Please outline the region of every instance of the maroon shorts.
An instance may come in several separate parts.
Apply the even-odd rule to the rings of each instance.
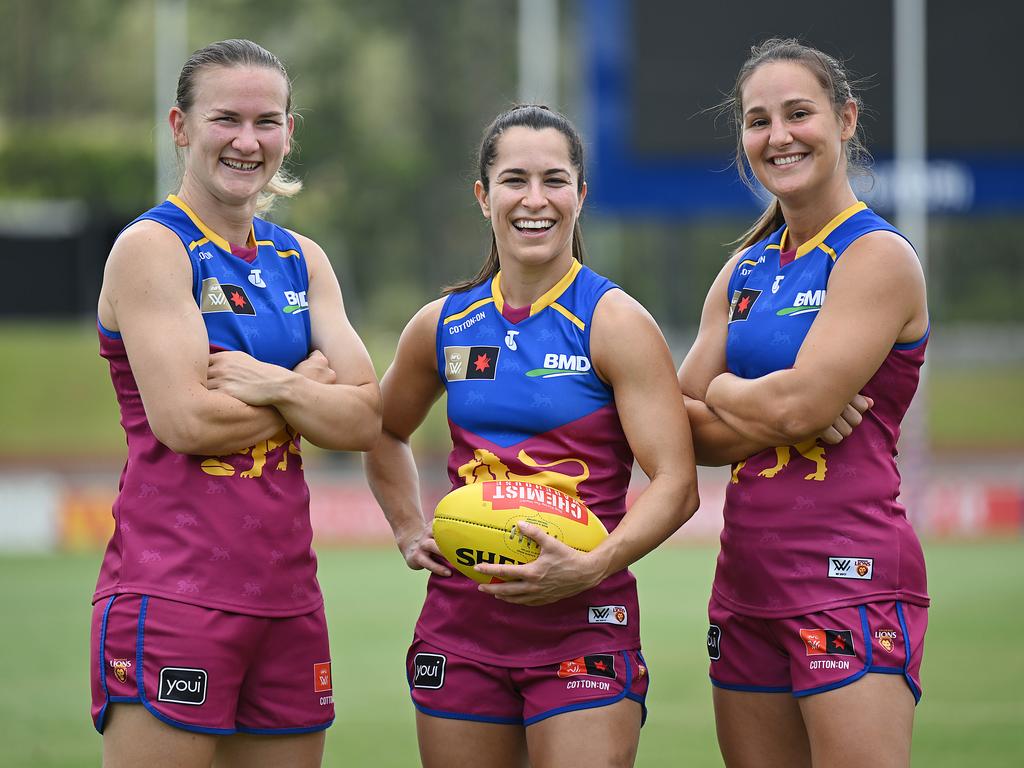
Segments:
[[[756,692],[789,692],[796,696],[806,696],[849,685],[868,673],[894,674],[904,677],[917,702],[921,698],[920,668],[927,622],[927,608],[897,601],[848,606],[800,616],[775,619],[756,618],[730,612],[712,597],[709,607],[710,627],[707,640],[712,684],[723,689]]]
[[[639,702],[643,719],[647,719],[645,700],[649,685],[649,672],[639,650],[588,654],[554,664],[522,668],[501,667],[472,660],[443,650],[416,637],[407,655],[407,675],[414,704],[419,712],[436,717],[502,724],[531,725],[552,716],[571,711],[611,705],[625,698]]]
[[[250,733],[261,734],[296,734],[323,730],[332,724],[334,717],[329,645],[323,608],[299,617],[270,618],[231,613],[143,595],[125,594],[102,599],[93,606],[90,664],[93,722],[102,733],[109,704],[115,703],[139,703],[164,723],[191,731],[214,734]]]

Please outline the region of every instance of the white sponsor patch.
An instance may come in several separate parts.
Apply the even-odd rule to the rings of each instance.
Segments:
[[[839,557],[831,556],[828,561],[828,578],[837,578],[871,580],[873,573],[873,559],[869,558],[845,557]]]
[[[628,614],[625,606],[613,605],[609,606],[590,606],[588,609],[588,622],[592,624],[611,624],[624,626],[628,624]]]

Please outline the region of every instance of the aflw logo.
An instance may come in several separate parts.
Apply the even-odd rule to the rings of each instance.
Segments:
[[[588,609],[588,622],[592,624],[601,624],[628,625],[628,614],[625,606],[617,605],[612,606],[590,606]]]
[[[555,353],[549,353],[544,356],[543,368],[526,371],[528,377],[552,378],[562,376],[583,375],[592,369],[591,361],[585,355],[567,355]]]
[[[873,558],[857,558],[829,557],[829,578],[837,578],[871,580],[873,572]]]

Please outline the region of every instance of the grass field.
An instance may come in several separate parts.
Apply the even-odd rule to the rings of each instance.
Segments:
[[[925,768],[1016,768],[1024,764],[1024,659],[1020,639],[1024,634],[1024,540],[926,543],[933,603],[923,669],[924,697],[917,710],[913,765]],[[4,626],[0,636],[0,719],[4,735],[0,763],[8,768],[93,766],[99,763],[100,739],[90,727],[87,675],[89,600],[99,562],[99,554],[0,557],[0,606]],[[328,603],[338,720],[328,732],[325,765],[349,768],[406,768],[417,765],[413,718],[403,671],[404,654],[423,593],[423,574],[408,572],[392,550],[329,550],[321,553],[321,579]],[[650,712],[637,763],[640,768],[718,766],[705,654],[706,603],[716,550],[710,545],[666,548],[651,555],[635,567],[641,586],[646,657],[652,668]]]
[[[125,446],[106,363],[98,356],[96,329],[90,322],[30,323],[0,322],[0,356],[6,367],[0,383],[0,424],[5,425],[5,439],[0,442],[0,455],[33,459],[57,458],[122,459]],[[1021,450],[1024,442],[1019,425],[1024,423],[1024,367],[1020,363],[969,369],[945,368],[933,357],[928,376],[927,396],[930,440],[939,448],[975,448]],[[436,409],[418,436],[422,444],[433,442],[433,450],[443,450],[447,439],[446,425],[440,409]],[[379,374],[389,365],[396,339],[383,335],[372,335],[368,340]]]

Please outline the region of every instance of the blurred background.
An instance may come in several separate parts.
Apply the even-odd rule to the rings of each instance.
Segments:
[[[1024,660],[1016,650],[965,682],[953,676],[966,655],[1014,643],[1024,586],[1024,325],[1017,305],[1024,285],[1024,131],[1024,108],[1014,92],[1024,7],[980,0],[968,10],[951,0],[869,0],[854,7],[804,0],[765,5],[742,2],[695,4],[666,0],[207,0],[0,0],[0,257],[9,287],[0,312],[0,612],[5,618],[0,725],[12,734],[11,765],[94,765],[100,741],[89,729],[86,676],[88,604],[126,451],[108,371],[96,348],[95,308],[105,257],[119,229],[177,187],[166,119],[180,66],[194,49],[229,36],[252,38],[282,57],[293,79],[297,145],[288,166],[306,185],[299,197],[279,203],[270,218],[317,240],[329,254],[344,290],[348,312],[383,374],[405,322],[444,285],[475,273],[491,239],[471,192],[479,134],[495,113],[517,101],[542,101],[568,114],[585,134],[590,189],[583,221],[589,263],[639,299],[662,325],[678,365],[694,335],[707,288],[739,236],[765,204],[737,178],[730,118],[716,112],[751,44],[772,36],[796,36],[842,59],[857,77],[874,174],[856,180],[861,195],[912,237],[926,267],[933,327],[922,389],[907,423],[900,458],[910,516],[925,541],[936,605],[925,664],[925,689],[914,746],[921,765],[957,765],[983,757],[989,766],[1024,764]],[[354,457],[304,448],[336,658],[359,659],[370,636],[376,655],[353,664],[354,683],[328,738],[328,765],[415,765],[415,743],[401,662],[423,590],[422,575],[405,571]],[[668,547],[639,564],[647,641],[656,680],[639,765],[718,765],[703,658],[704,614],[721,520],[722,473],[702,473],[702,508]],[[415,438],[427,507],[443,493],[447,431],[441,407]]]

